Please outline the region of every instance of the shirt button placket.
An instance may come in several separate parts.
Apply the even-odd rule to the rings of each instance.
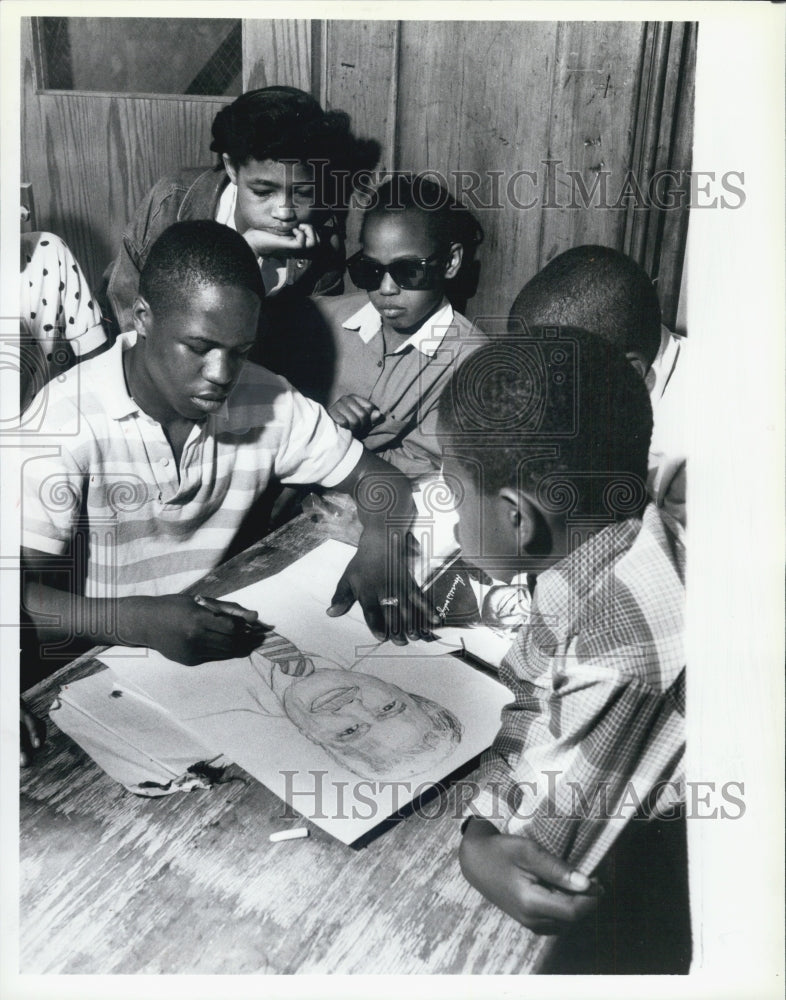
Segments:
[[[167,503],[177,490],[173,488],[170,471],[172,459],[167,453],[169,449],[169,444],[164,434],[163,429],[158,422],[152,421],[152,427],[157,439],[156,446],[159,456],[154,463],[154,473],[159,489],[158,494],[160,503]]]

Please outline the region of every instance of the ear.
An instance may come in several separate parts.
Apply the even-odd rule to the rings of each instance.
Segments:
[[[517,549],[519,553],[524,552],[527,546],[532,542],[536,535],[538,527],[538,510],[525,494],[514,488],[506,487],[499,491],[498,500],[502,508],[503,522],[509,526],[511,534],[517,541]]]
[[[626,357],[633,367],[644,381],[645,378],[650,367],[640,353],[633,351],[626,352]]]
[[[153,316],[151,308],[145,298],[137,294],[132,307],[132,318],[138,337],[145,338],[152,327]]]
[[[222,160],[227,174],[232,184],[237,185],[237,170],[231,159],[227,153],[222,153]]]
[[[454,243],[450,245],[448,260],[444,276],[446,280],[454,278],[460,269],[463,257],[463,246],[459,243]]]

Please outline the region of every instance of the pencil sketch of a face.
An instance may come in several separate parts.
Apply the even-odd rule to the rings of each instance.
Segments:
[[[433,701],[404,691],[395,685],[368,674],[337,669],[315,669],[313,673],[296,680],[285,692],[283,705],[287,716],[305,736],[320,745],[338,761],[361,776],[379,778],[394,774],[400,779],[422,772],[448,755],[461,736],[461,725],[453,714]]]
[[[286,716],[305,737],[318,744],[338,762],[360,776],[377,780],[403,779],[427,770],[448,756],[461,739],[462,725],[453,713],[430,699],[405,691],[396,685],[364,672],[341,668],[310,653],[303,653],[290,644],[287,651],[282,644],[282,637],[277,636],[275,652],[268,641],[248,658],[259,677],[267,679]]]

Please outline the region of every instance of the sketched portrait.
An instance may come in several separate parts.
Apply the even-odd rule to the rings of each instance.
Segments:
[[[400,686],[358,669],[346,668],[317,654],[302,651],[278,633],[267,633],[263,645],[235,664],[242,671],[243,683],[232,692],[233,705],[224,704],[209,712],[189,716],[189,721],[237,712],[287,718],[303,736],[323,749],[339,764],[358,776],[371,780],[403,780],[428,771],[445,759],[461,741],[462,724],[454,713],[431,699],[403,690]]]
[[[396,685],[363,672],[321,668],[295,681],[286,690],[283,702],[284,712],[304,736],[323,747],[336,761],[362,777],[377,779],[403,779],[425,771],[448,756],[461,737],[462,725],[452,712],[430,699],[403,690]]]

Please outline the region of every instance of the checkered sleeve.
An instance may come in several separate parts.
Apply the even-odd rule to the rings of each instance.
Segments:
[[[479,793],[467,805],[466,814],[489,820],[502,832],[507,832],[508,825],[518,810],[524,788],[528,786],[537,787],[527,756],[527,748],[531,745],[545,745],[549,740],[548,725],[549,698],[547,689],[540,685],[521,681],[510,663],[511,651],[501,664],[500,678],[512,691],[515,699],[503,709],[500,728],[489,751],[483,756],[479,778]]]
[[[529,836],[548,852],[566,859],[590,875],[625,826],[633,817],[668,816],[669,806],[683,799],[684,711],[683,589],[679,570],[668,554],[665,535],[657,515],[650,513],[635,545],[628,545],[623,528],[593,542],[558,571],[550,571],[537,585],[533,617],[503,662],[500,677],[512,691],[515,700],[504,709],[501,729],[481,765],[480,792],[465,811],[493,822],[501,832]]]
[[[684,748],[684,722],[681,706],[684,672],[671,689],[661,692],[621,671],[610,670],[607,662],[582,662],[567,650],[550,690],[513,675],[513,662],[507,661],[505,680],[514,691],[515,701],[505,709],[501,729],[482,765],[482,792],[472,804],[472,813],[492,821],[501,832],[529,836],[554,855],[563,857],[590,875],[630,818],[654,814],[662,798],[679,799]]]

